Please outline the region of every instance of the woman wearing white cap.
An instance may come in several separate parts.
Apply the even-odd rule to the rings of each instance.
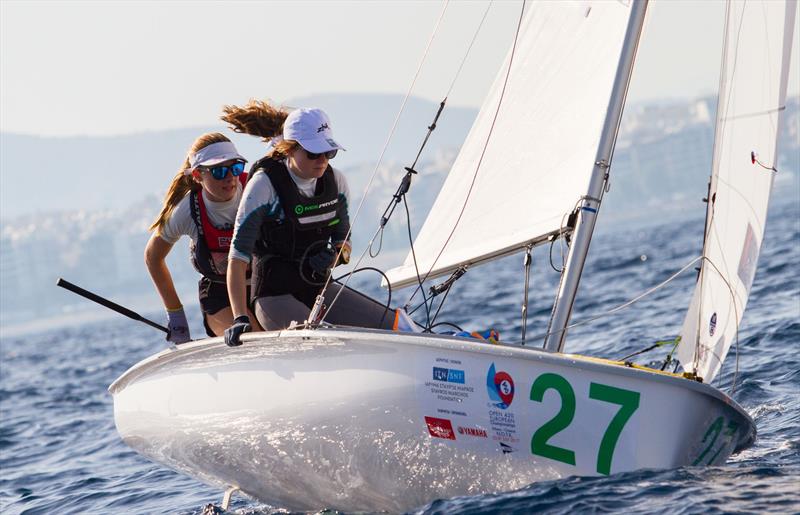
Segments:
[[[348,261],[350,252],[348,207],[349,191],[344,175],[328,164],[342,148],[334,139],[330,119],[321,109],[296,109],[290,113],[263,102],[251,100],[245,107],[225,106],[223,118],[235,131],[260,136],[272,146],[268,154],[254,164],[236,220],[228,267],[228,289],[235,318],[234,324],[226,332],[226,344],[238,346],[241,333],[250,330],[251,321],[246,311],[248,304],[245,289],[245,269],[253,259],[252,309],[262,327],[267,330],[284,329],[293,321],[305,321],[332,268]],[[391,328],[391,317],[384,306],[348,288],[325,319],[336,324]],[[326,293],[337,292],[339,287],[333,284]]]
[[[154,231],[145,248],[145,263],[166,308],[169,332],[166,339],[176,344],[190,341],[190,334],[187,319],[166,263],[166,257],[181,236],[190,236],[192,264],[203,275],[199,283],[199,293],[206,331],[209,336],[221,335],[233,320],[225,282],[226,278],[227,255],[233,230],[233,225],[247,175],[244,171],[246,161],[227,137],[218,133],[207,133],[195,140],[183,164],[173,179],[165,198],[162,210],[150,229]]]

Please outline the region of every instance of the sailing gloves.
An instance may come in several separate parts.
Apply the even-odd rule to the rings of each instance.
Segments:
[[[181,344],[191,341],[188,322],[183,307],[172,310],[167,309],[168,325],[169,332],[167,333],[166,340],[176,344]]]
[[[235,318],[232,325],[225,330],[225,335],[224,335],[226,346],[233,347],[241,345],[240,337],[242,333],[248,332],[251,330],[251,326],[249,318],[247,315],[242,315]]]
[[[336,266],[349,263],[351,250],[351,246],[349,242],[341,242],[336,244],[334,248],[327,246],[317,253],[308,258],[308,264],[316,275],[324,277]],[[336,262],[337,255],[339,259]]]
[[[329,247],[326,247],[308,258],[308,263],[314,273],[319,277],[326,277],[333,265],[336,254],[335,250]]]

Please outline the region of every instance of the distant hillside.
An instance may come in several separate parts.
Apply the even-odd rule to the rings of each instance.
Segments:
[[[4,220],[25,214],[50,212],[68,209],[102,209],[128,205],[150,194],[163,194],[194,139],[203,132],[220,131],[231,137],[241,152],[252,161],[263,155],[263,145],[258,138],[231,133],[221,122],[217,127],[203,127],[106,137],[79,137],[59,138],[0,133],[0,219]],[[316,106],[324,108],[332,118],[337,139],[348,149],[336,157],[335,166],[343,168],[377,162],[402,101],[402,97],[395,95],[342,95],[300,98],[290,102],[290,106]],[[408,103],[384,159],[410,164],[438,108],[438,104],[412,97]],[[444,112],[427,148],[460,147],[478,111],[464,108],[448,108]],[[35,187],[31,196],[33,184],[47,187]]]

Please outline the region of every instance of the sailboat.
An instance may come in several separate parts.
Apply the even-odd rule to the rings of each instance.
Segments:
[[[515,42],[415,243],[415,255],[386,275],[395,288],[447,274],[562,238],[570,243],[544,345],[490,344],[461,336],[320,326],[243,335],[243,346],[229,349],[220,338],[200,340],[158,353],[133,366],[110,386],[117,430],[124,441],[144,456],[216,487],[293,510],[333,509],[404,511],[440,498],[511,490],[538,481],[573,476],[607,475],[636,469],[718,465],[755,442],[755,422],[733,398],[711,385],[736,337],[756,269],[777,156],[777,132],[786,94],[789,57],[797,7],[794,0],[763,2],[731,1],[727,6],[713,163],[699,276],[677,343],[681,370],[674,373],[621,362],[566,353],[570,317],[599,209],[612,167],[613,150],[647,8],[647,0],[541,2],[526,6]]]

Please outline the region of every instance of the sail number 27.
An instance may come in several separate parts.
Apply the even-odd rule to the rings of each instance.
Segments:
[[[576,463],[574,451],[549,444],[549,439],[569,426],[574,418],[576,407],[576,397],[573,388],[565,378],[557,374],[546,373],[540,375],[533,383],[530,393],[530,401],[542,402],[546,391],[552,389],[558,393],[561,399],[561,407],[554,417],[540,427],[533,435],[531,442],[531,453],[574,466]],[[639,406],[640,393],[597,383],[590,383],[589,398],[597,401],[620,405],[619,409],[608,425],[600,444],[597,457],[597,472],[606,475],[610,473],[614,452],[620,435],[626,424]]]

